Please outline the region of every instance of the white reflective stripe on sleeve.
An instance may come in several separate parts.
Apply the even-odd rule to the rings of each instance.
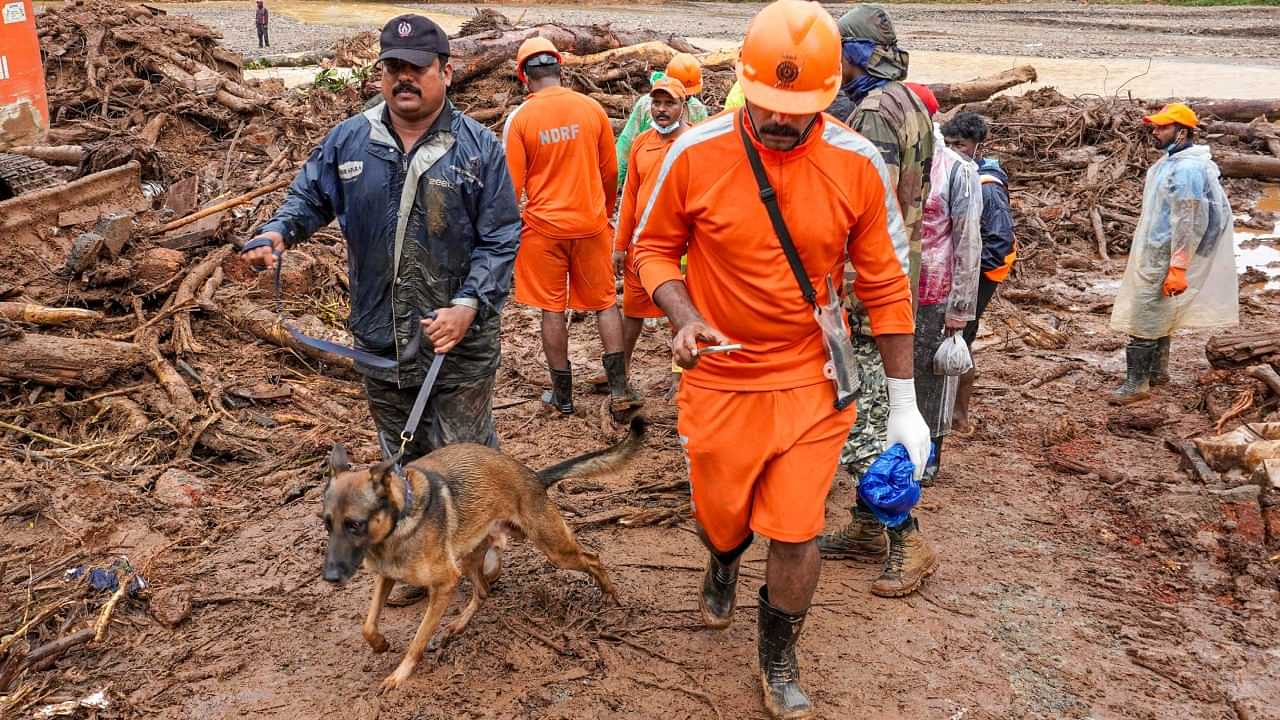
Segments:
[[[909,239],[906,232],[905,222],[897,201],[896,188],[891,186],[887,169],[879,152],[871,142],[859,134],[835,123],[827,122],[824,127],[823,140],[840,149],[856,153],[870,160],[877,171],[884,186],[888,231],[904,273],[909,275]]]
[[[676,158],[692,146],[720,136],[733,130],[735,114],[731,113],[702,123],[693,127],[678,138],[666,155],[653,188],[631,238],[633,243],[638,239],[648,219],[653,206]]]
[[[502,135],[502,142],[504,150],[506,149],[508,141],[509,132],[513,121],[519,112],[528,103],[520,103],[508,116],[504,124]]]

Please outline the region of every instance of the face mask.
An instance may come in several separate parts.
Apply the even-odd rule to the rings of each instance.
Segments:
[[[664,127],[654,124],[653,127],[658,134],[664,136],[669,135],[676,131],[680,126],[680,122],[678,121],[666,127]]]

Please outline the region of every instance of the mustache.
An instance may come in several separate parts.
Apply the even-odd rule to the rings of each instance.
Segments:
[[[415,94],[421,97],[421,90],[416,86],[408,82],[402,81],[396,84],[392,89],[392,95],[403,93],[402,92]]]
[[[799,130],[790,126],[776,123],[771,123],[763,125],[759,129],[759,133],[773,136],[793,138],[799,138],[801,134]]]

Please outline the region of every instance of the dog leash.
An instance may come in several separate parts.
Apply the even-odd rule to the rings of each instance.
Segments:
[[[264,236],[247,241],[241,249],[241,254],[262,247],[271,247],[275,258],[274,287],[276,310],[281,324],[294,340],[307,347],[354,360],[375,368],[387,370],[395,369],[404,362],[415,358],[421,345],[421,325],[417,326],[405,352],[399,359],[388,358],[365,351],[306,335],[285,321],[282,309],[282,284],[281,273],[283,252],[275,251],[272,241]],[[251,265],[254,272],[261,273],[263,269]]]
[[[401,355],[399,361],[379,356],[365,351],[309,336],[297,330],[284,321],[281,273],[283,252],[277,252],[270,238],[260,237],[246,242],[241,250],[241,254],[260,247],[271,247],[275,258],[274,287],[276,310],[281,324],[296,341],[308,347],[352,359],[378,369],[396,369],[404,362],[415,358],[422,343],[422,328],[418,323],[405,354]],[[412,486],[400,463],[408,444],[413,441],[417,427],[420,422],[430,395],[442,367],[445,357],[445,353],[436,353],[416,397],[405,425],[400,434],[400,443],[398,451],[393,453],[382,432],[378,433],[379,443],[385,459],[393,463],[393,469],[402,482],[405,501],[398,519],[405,517],[412,511],[413,503]],[[255,273],[264,270],[251,265]],[[434,310],[426,317],[435,318]]]

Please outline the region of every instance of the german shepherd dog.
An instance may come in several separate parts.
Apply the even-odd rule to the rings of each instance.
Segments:
[[[336,443],[330,457],[331,475],[324,491],[322,516],[328,536],[323,578],[337,584],[352,578],[361,564],[376,575],[371,602],[361,635],[377,654],[389,649],[377,625],[385,601],[397,581],[427,589],[429,599],[425,615],[400,665],[381,685],[382,693],[397,688],[410,676],[440,624],[460,580],[465,574],[473,585],[470,601],[453,623],[446,625],[432,644],[438,647],[462,631],[480,606],[500,568],[500,551],[511,538],[527,538],[558,568],[588,572],[604,594],[616,602],[615,590],[597,555],[581,548],[546,490],[561,479],[612,471],[623,467],[643,441],[647,424],[639,415],[631,421],[628,438],[609,448],[582,455],[536,472],[500,451],[476,444],[459,444],[443,447],[406,465],[398,475],[391,460],[360,470],[351,469],[345,447]]]

